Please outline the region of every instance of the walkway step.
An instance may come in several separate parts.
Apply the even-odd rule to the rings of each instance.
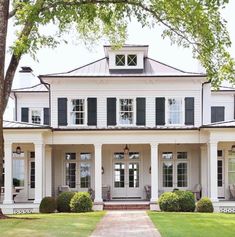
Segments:
[[[106,204],[105,202],[104,206],[104,210],[149,210],[150,208],[149,204],[130,204],[132,203],[128,204]]]

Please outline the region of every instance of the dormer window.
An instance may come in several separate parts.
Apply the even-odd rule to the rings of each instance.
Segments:
[[[118,54],[117,56],[116,54],[115,61],[116,66],[125,66],[125,55]]]
[[[133,54],[127,56],[127,60],[128,66],[136,66],[137,64],[137,55]]]

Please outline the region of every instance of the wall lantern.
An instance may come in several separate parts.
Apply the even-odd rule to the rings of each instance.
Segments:
[[[21,154],[21,147],[19,146],[17,146],[16,150],[16,154],[19,154],[17,155]]]
[[[102,174],[104,174],[104,167],[102,165]]]
[[[149,174],[151,174],[151,165],[149,168]]]
[[[231,147],[231,151],[234,152],[235,152],[235,145],[232,145]]]
[[[127,145],[127,143],[124,149],[124,154],[128,154],[129,153],[129,149]]]

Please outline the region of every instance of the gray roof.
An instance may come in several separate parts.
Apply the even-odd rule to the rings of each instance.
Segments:
[[[10,129],[19,128],[25,128],[29,129],[28,128],[32,129],[39,128],[37,129],[45,128],[49,128],[49,126],[45,125],[32,124],[23,122],[14,121],[10,121],[4,120],[3,123],[3,128],[6,129],[12,128]]]
[[[102,76],[106,77],[114,76],[112,77],[127,76],[144,76],[142,77],[151,76],[205,76],[205,74],[186,72],[168,65],[152,59],[150,58],[145,58],[145,63],[144,61],[145,66],[143,71],[135,70],[136,69],[118,70],[109,70],[108,63],[108,58],[104,58],[100,59],[84,66],[75,69],[67,72],[58,73],[43,75],[39,76],[42,77],[89,77]]]
[[[232,128],[234,127],[235,129],[235,120],[230,120],[232,121],[227,121],[217,122],[201,126],[203,127],[201,128]]]
[[[14,89],[13,88],[12,92],[48,92],[48,90],[45,85],[40,83],[41,84],[39,84],[29,87]]]

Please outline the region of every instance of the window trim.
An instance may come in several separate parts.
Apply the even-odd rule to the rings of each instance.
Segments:
[[[67,112],[68,120],[68,125],[66,126],[75,127],[83,127],[87,126],[87,97],[77,97],[79,98],[73,97],[68,97],[68,108]],[[73,124],[72,121],[72,111],[73,113],[72,108],[73,108],[72,104],[72,100],[76,100],[77,99],[83,99],[84,101],[84,124]]]
[[[172,192],[172,189],[177,188],[181,190],[186,190],[190,188],[191,186],[191,179],[190,175],[191,169],[191,153],[187,148],[181,147],[179,149],[175,150],[173,149],[163,150],[159,153],[160,155],[160,168],[159,173],[160,171],[160,187],[165,191],[171,190]],[[173,186],[171,187],[164,187],[163,184],[163,165],[164,161],[171,162],[173,163],[173,183],[172,181]],[[187,187],[178,187],[177,169],[177,165],[180,163],[187,163]],[[177,159],[177,153],[180,152],[187,152],[187,159]],[[164,152],[168,152],[173,154],[173,158],[171,159],[165,159],[161,156]]]
[[[128,127],[138,126],[136,124],[136,97],[130,97],[126,96],[128,97],[116,97],[117,99],[116,107],[116,111],[117,117],[116,115],[117,122],[117,126]],[[120,100],[122,99],[132,99],[133,103],[133,123],[131,124],[121,124],[120,121]]]
[[[185,101],[186,95],[185,97],[177,96],[167,96],[169,97],[165,97],[166,102],[165,103],[165,124],[168,126],[185,126]],[[169,111],[168,102],[169,99],[181,99],[182,104],[182,108],[181,119],[182,123],[178,124],[172,124],[168,123],[170,109]]]
[[[36,110],[39,111],[40,111],[40,113],[41,119],[40,124],[38,122],[38,126],[39,125],[43,125],[44,123],[44,113],[43,108],[35,107],[29,107],[29,120],[28,118],[29,123],[33,124],[37,124],[37,123],[33,123],[32,120],[32,111]]]

